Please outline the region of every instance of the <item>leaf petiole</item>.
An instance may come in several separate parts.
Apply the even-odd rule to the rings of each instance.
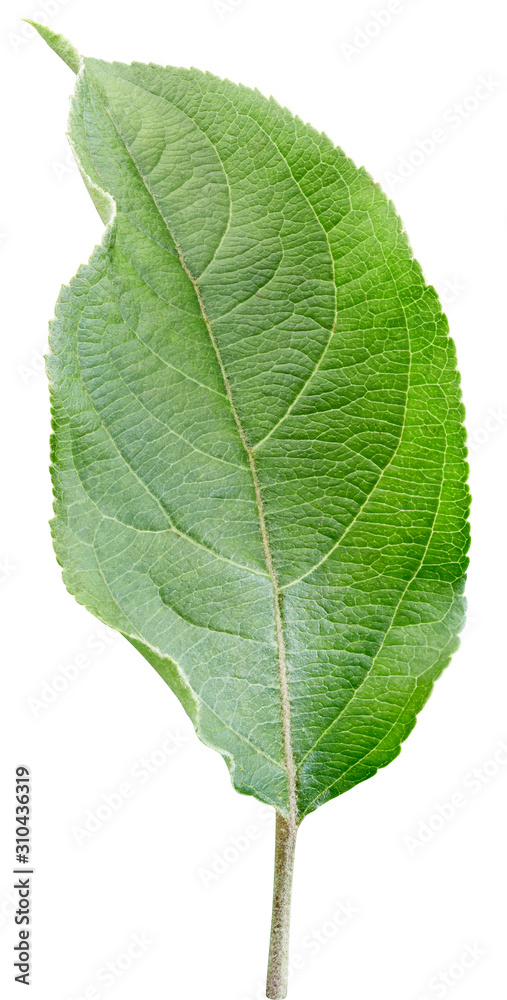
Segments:
[[[273,902],[266,993],[268,1000],[284,1000],[287,995],[289,959],[290,918],[295,850],[298,827],[296,823],[277,814],[276,825]]]

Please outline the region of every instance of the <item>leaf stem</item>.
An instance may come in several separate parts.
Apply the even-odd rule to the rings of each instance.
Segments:
[[[297,824],[277,814],[276,827],[274,877],[272,920],[266,990],[267,1000],[283,1000],[287,997],[289,954],[290,920],[292,886],[297,829]]]

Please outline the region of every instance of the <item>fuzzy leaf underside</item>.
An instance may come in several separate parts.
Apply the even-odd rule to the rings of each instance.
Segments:
[[[270,98],[199,71],[83,60],[71,109],[70,136],[82,172],[97,205],[115,208],[101,244],[60,296],[52,329],[49,365],[53,413],[54,544],[68,590],[97,617],[127,636],[179,696],[204,742],[220,751],[230,768],[235,787],[289,813],[295,800],[300,818],[393,760],[454,649],[463,618],[463,590],[468,542],[465,447],[455,351],[434,290],[425,283],[394,210],[379,187],[326,139]]]

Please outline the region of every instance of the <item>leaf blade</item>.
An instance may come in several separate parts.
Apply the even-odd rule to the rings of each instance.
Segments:
[[[117,451],[115,459],[86,402],[86,425],[73,415],[74,457],[81,475],[80,487],[96,506],[93,535],[99,569],[115,565],[113,625],[138,644],[175,663],[206,718],[198,721],[201,737],[222,752],[232,767],[235,786],[273,803],[285,816],[294,811],[291,759],[298,768],[298,808],[300,817],[392,760],[455,646],[462,616],[462,590],[468,540],[462,413],[453,347],[434,291],[426,286],[392,206],[363,170],[358,170],[325,138],[258,94],[198,72],[85,61],[71,120],[74,143],[85,172],[114,199],[117,214],[106,238],[102,295],[83,311],[77,335],[89,363],[88,399],[97,404]],[[96,570],[86,569],[102,597],[95,601],[82,574],[71,586],[104,621],[105,591]],[[104,530],[104,518],[116,519],[120,491],[123,528]],[[157,541],[133,539],[139,523],[148,524]],[[65,566],[83,559],[74,548],[59,557]],[[68,517],[70,491],[56,519]],[[61,397],[62,375],[56,375],[54,396]],[[168,389],[181,404],[168,408]],[[195,658],[205,653],[204,672]],[[186,344],[183,323],[194,339]]]

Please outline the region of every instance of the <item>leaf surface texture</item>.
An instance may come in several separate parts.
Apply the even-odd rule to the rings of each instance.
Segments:
[[[179,696],[204,741],[224,754],[237,789],[300,817],[370,776],[396,756],[437,678],[457,646],[468,541],[464,433],[455,352],[435,291],[426,285],[395,211],[378,186],[325,137],[261,94],[194,70],[84,60],[72,106],[70,132],[78,160],[97,207],[112,214],[102,243],[61,294],[52,328],[50,367],[53,410],[54,543],[67,587],[93,614],[128,637]]]

